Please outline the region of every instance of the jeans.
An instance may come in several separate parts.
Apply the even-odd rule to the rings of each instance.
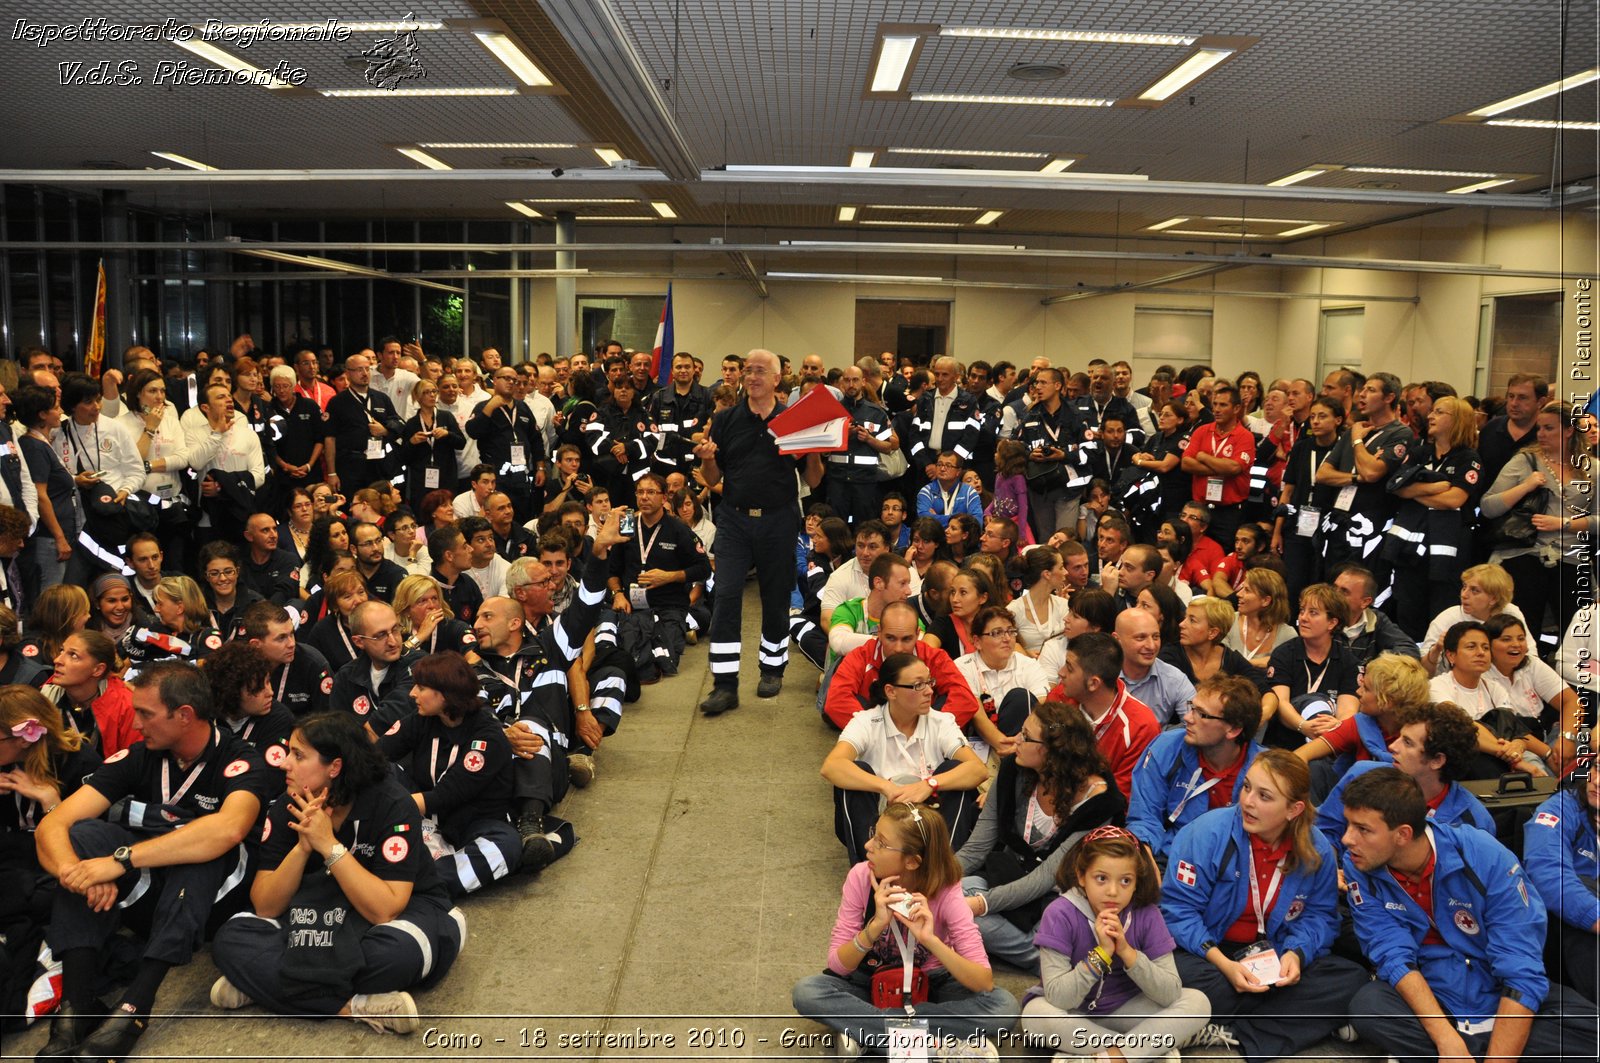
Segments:
[[[1022,929],[997,911],[974,917],[974,921],[981,933],[986,951],[992,961],[999,960],[1036,975],[1039,973],[1039,952],[1034,943],[1034,936],[1037,926],[1027,930]],[[965,876],[961,882],[963,894],[969,896],[988,892],[989,884],[982,876]]]
[[[796,1013],[848,1035],[865,1048],[886,1046],[885,1018],[904,1018],[902,1008],[881,1009],[871,1004],[871,973],[858,970],[845,978],[828,971],[802,979],[793,989],[792,1000]],[[1020,1009],[1014,996],[998,986],[984,993],[974,993],[960,984],[947,970],[937,969],[929,972],[929,1000],[915,1006],[916,1016],[928,1020],[930,1032],[966,1038],[978,1033],[991,1040],[1016,1023]]]

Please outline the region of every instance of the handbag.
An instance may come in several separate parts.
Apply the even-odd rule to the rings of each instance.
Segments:
[[[1065,487],[1070,481],[1061,461],[1041,462],[1028,459],[1025,464],[1024,475],[1029,487],[1041,492],[1051,492]]]
[[[1534,545],[1539,533],[1531,521],[1534,515],[1545,511],[1549,500],[1549,488],[1541,488],[1524,496],[1505,513],[1486,522],[1485,527],[1491,546],[1495,550],[1515,549]],[[1533,459],[1528,457],[1530,471],[1537,471]]]
[[[878,458],[877,481],[884,482],[896,480],[905,475],[908,470],[909,465],[904,453],[897,447],[887,452],[881,453]]]

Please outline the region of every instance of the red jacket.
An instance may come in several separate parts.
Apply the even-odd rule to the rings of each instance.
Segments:
[[[853,650],[841,660],[829,684],[824,710],[829,719],[841,729],[863,708],[863,699],[870,701],[870,687],[876,679],[883,660],[880,641],[875,638]],[[915,652],[928,668],[935,687],[935,699],[945,697],[941,710],[953,715],[960,726],[964,729],[980,707],[969,685],[948,654],[919,640],[915,644]]]
[[[130,689],[120,677],[113,675],[107,681],[106,689],[91,704],[97,727],[100,731],[102,744],[102,757],[107,758],[127,748],[141,737],[133,725],[134,717]]]
[[[1117,696],[1112,706],[1095,727],[1096,743],[1125,798],[1131,795],[1132,772],[1148,746],[1162,731],[1151,710],[1142,702],[1128,694],[1120,677],[1117,682]],[[1048,700],[1071,702],[1059,684],[1048,694]]]

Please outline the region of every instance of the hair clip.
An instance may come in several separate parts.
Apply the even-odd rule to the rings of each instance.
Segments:
[[[30,717],[14,725],[10,729],[12,736],[19,738],[30,744],[37,742],[48,733],[47,728],[36,719]]]
[[[1109,824],[1094,829],[1083,838],[1084,842],[1112,839],[1133,839],[1135,835],[1121,827]]]
[[[911,817],[918,827],[919,835],[924,843],[927,841],[926,830],[921,810],[917,805],[909,802],[902,802],[909,810]]]

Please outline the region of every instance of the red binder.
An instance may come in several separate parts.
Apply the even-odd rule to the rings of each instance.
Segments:
[[[835,452],[847,448],[850,416],[826,385],[820,384],[769,421],[769,431],[778,443],[780,453],[798,456],[813,453]]]

